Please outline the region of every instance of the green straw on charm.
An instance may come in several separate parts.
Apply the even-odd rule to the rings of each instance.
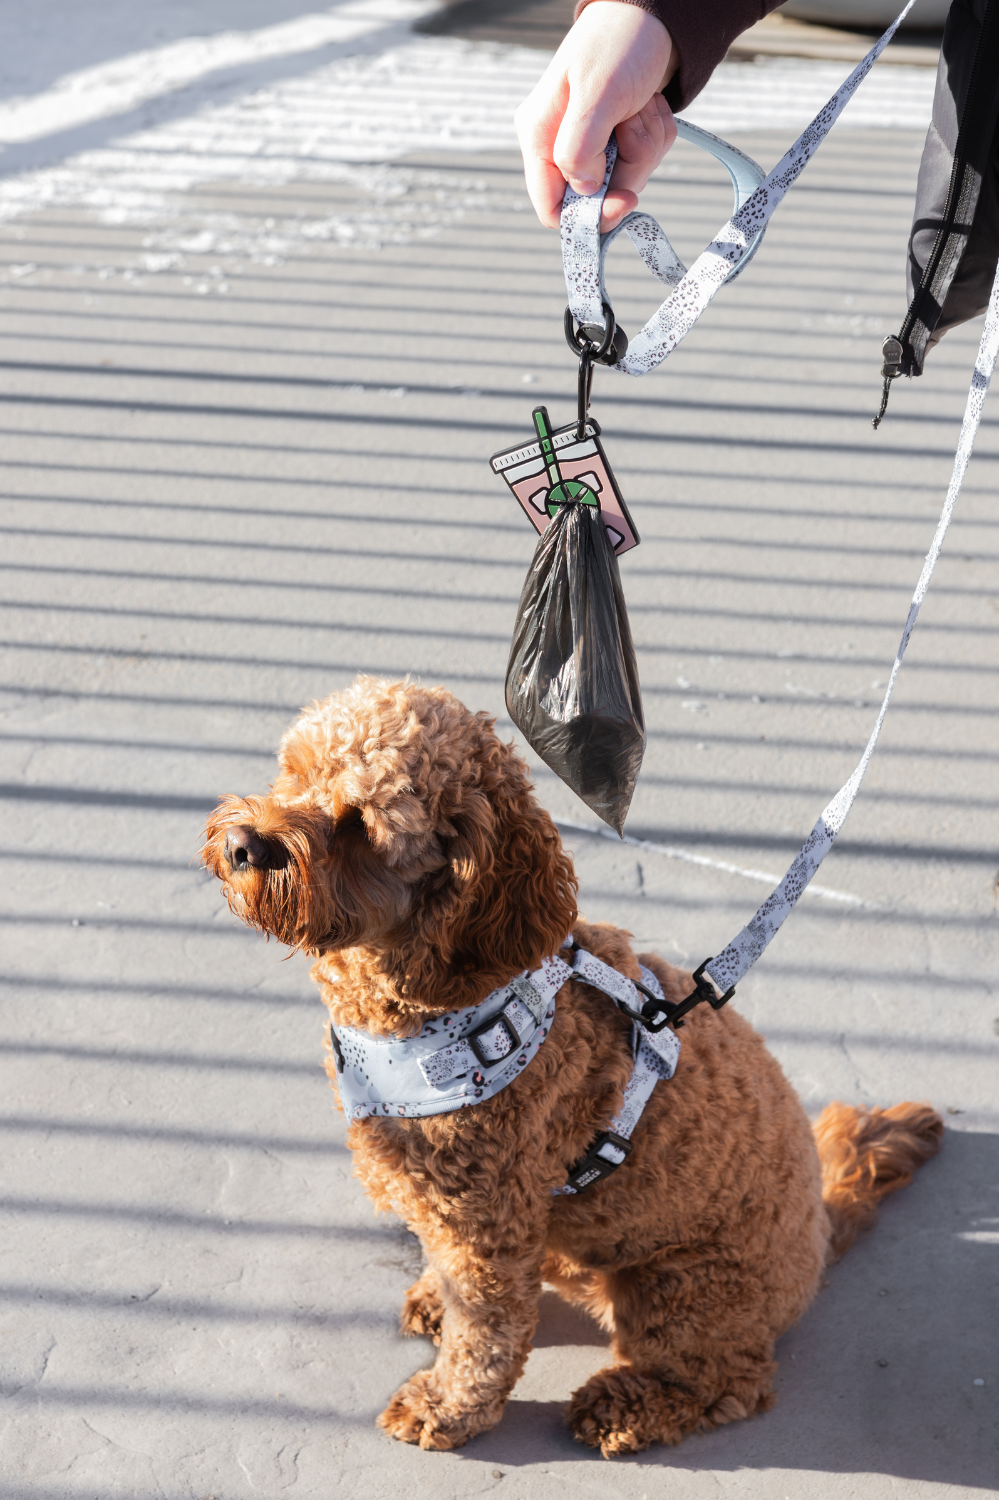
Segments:
[[[552,431],[547,410],[544,406],[538,406],[532,413],[549,481],[549,489],[546,498],[546,508],[550,516],[554,516],[560,506],[570,503],[586,504],[599,510],[599,501],[591,488],[579,479],[563,479],[552,438]]]

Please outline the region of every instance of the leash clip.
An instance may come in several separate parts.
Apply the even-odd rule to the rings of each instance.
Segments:
[[[673,1007],[669,1020],[674,1029],[678,1029],[684,1024],[683,1017],[699,1003],[706,1002],[715,1010],[719,1010],[731,999],[735,992],[735,985],[731,986],[724,994],[720,993],[712,980],[705,972],[708,965],[712,960],[709,956],[694,972],[695,989],[683,1000]]]
[[[567,343],[572,352],[580,356],[588,352],[593,360],[610,366],[617,363],[627,354],[628,336],[616,321],[610,303],[602,301],[603,324],[577,324],[570,307],[566,307],[564,317],[564,330]]]
[[[582,441],[584,437],[593,379],[593,364],[597,362],[609,365],[617,363],[627,350],[627,336],[616,322],[610,305],[605,300],[602,304],[604,321],[603,326],[595,324],[576,324],[570,307],[566,307],[564,318],[564,329],[566,340],[571,350],[578,355],[579,361],[577,392],[577,440]]]
[[[707,958],[694,973],[695,989],[679,1003],[657,998],[638,981],[630,981],[640,993],[647,997],[640,1010],[634,1010],[622,1004],[620,1008],[654,1035],[670,1025],[675,1031],[683,1027],[685,1015],[697,1005],[705,1001],[715,1010],[721,1009],[735,993],[735,985],[731,986],[727,992],[721,994],[705,971],[712,958]]]

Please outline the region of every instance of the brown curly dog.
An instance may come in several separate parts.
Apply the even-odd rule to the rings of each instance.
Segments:
[[[943,1123],[928,1105],[902,1104],[886,1110],[830,1105],[813,1131],[793,1090],[758,1035],[733,1009],[693,1011],[686,1024],[678,1072],[654,1089],[624,1166],[581,1197],[551,1195],[619,1107],[631,1071],[630,1022],[601,992],[572,980],[560,990],[550,1034],[533,1061],[501,1092],[476,1106],[429,1118],[383,1118],[354,1122],[347,1138],[365,1189],[378,1208],[395,1210],[421,1240],[429,1266],[405,1297],[402,1331],[430,1336],[440,1346],[436,1364],[405,1382],[379,1420],[388,1433],[426,1448],[451,1449],[495,1425],[528,1357],[542,1282],[591,1312],[613,1336],[612,1362],[573,1395],[567,1416],[577,1438],[609,1455],[633,1452],[762,1411],[773,1403],[774,1341],[809,1306],[824,1267],[874,1218],[876,1201],[902,1186],[939,1145]],[[308,708],[281,741],[279,775],[267,797],[225,798],[208,822],[203,856],[242,920],[317,958],[312,972],[335,1023],[402,1038],[417,1033],[428,1019],[474,1002],[558,950],[570,929],[581,945],[631,978],[641,977],[625,931],[578,918],[575,874],[552,821],[532,795],[526,767],[484,713],[472,714],[445,690],[361,678],[350,688]],[[641,956],[673,1001],[691,993],[691,977],[650,954]]]

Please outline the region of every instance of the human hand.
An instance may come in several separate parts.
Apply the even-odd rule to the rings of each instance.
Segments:
[[[528,191],[542,224],[558,228],[566,181],[582,196],[593,195],[602,183],[605,169],[604,147],[615,128],[619,154],[602,208],[601,229],[607,232],[638,205],[638,193],[676,138],[676,124],[661,91],[678,65],[669,32],[655,16],[621,0],[592,0],[572,27],[542,79],[516,112],[515,121],[524,160]]]

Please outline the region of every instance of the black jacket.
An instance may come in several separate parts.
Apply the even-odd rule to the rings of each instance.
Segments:
[[[898,337],[897,373],[921,375],[926,354],[949,329],[986,311],[999,257],[999,163],[997,127],[999,112],[999,0],[953,0],[945,28],[930,126],[919,170],[915,210],[908,250],[907,276],[910,305]],[[885,347],[886,373],[892,351]]]

